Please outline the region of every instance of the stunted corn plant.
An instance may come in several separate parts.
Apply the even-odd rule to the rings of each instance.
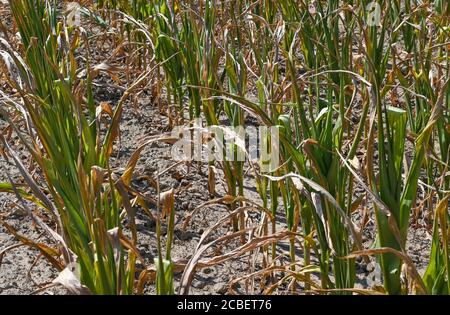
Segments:
[[[75,57],[87,35],[80,29],[66,26],[58,13],[55,2],[36,0],[16,0],[8,2],[20,34],[22,56],[18,54],[9,43],[1,39],[2,56],[10,69],[14,87],[18,90],[23,106],[11,99],[3,99],[27,124],[27,130],[21,130],[5,109],[1,110],[2,117],[10,123],[38,166],[42,182],[29,174],[3,135],[2,143],[31,188],[30,195],[26,194],[21,197],[32,201],[39,207],[43,208],[55,219],[57,228],[51,235],[59,245],[54,250],[46,249],[51,262],[61,271],[66,267],[66,272],[76,274],[84,293],[101,294],[133,294],[135,287],[135,263],[138,254],[135,248],[137,241],[133,212],[128,197],[127,188],[131,179],[132,168],[127,169],[123,177],[119,177],[110,169],[109,160],[113,150],[113,143],[118,133],[118,126],[124,101],[130,91],[128,90],[115,109],[111,123],[106,126],[100,124],[101,109],[95,103],[91,78],[100,70],[89,64],[89,53],[85,46],[87,64],[85,71],[79,71]],[[130,241],[123,233],[122,221],[124,214],[128,216],[132,237]],[[7,190],[11,193],[18,193],[13,182]],[[31,243],[42,251],[45,245]],[[100,130],[104,127],[107,133],[102,137]],[[15,234],[11,227],[2,222]]]

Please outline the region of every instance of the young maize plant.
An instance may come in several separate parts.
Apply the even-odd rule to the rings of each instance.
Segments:
[[[397,17],[393,14],[386,14],[382,22],[383,26],[379,32],[376,26],[369,26],[365,31],[368,64],[367,69],[373,87],[371,97],[375,107],[376,117],[371,123],[367,150],[369,159],[374,151],[375,141],[377,141],[379,173],[377,180],[371,163],[368,164],[368,177],[373,190],[378,194],[389,210],[389,214],[384,213],[375,205],[378,228],[378,245],[404,252],[409,224],[411,209],[415,203],[420,171],[425,160],[427,147],[434,127],[437,121],[442,114],[443,99],[448,90],[448,82],[433,91],[428,87],[428,93],[422,94],[427,86],[427,80],[420,85],[421,91],[415,95],[425,96],[420,100],[416,101],[413,129],[419,134],[416,140],[416,147],[413,160],[404,179],[402,175],[402,163],[405,158],[405,152],[407,117],[406,111],[386,105],[384,98],[392,87],[392,75],[388,74],[387,80],[385,80],[389,57],[391,52],[385,48],[385,40],[386,32],[391,31],[395,40],[398,20],[388,21]],[[397,254],[389,253],[382,253],[381,258],[385,288],[391,294],[399,294],[401,290],[400,274],[401,270],[401,259]],[[424,71],[431,61],[432,53],[428,50],[428,57],[416,62],[414,67]],[[399,4],[387,3],[386,10],[395,10]],[[375,120],[377,125],[377,135],[375,136]],[[420,289],[424,289],[423,284],[419,283]],[[423,35],[418,32],[419,41]],[[414,75],[415,69],[411,69]]]
[[[20,112],[28,123],[28,134],[24,134],[3,108],[1,114],[12,126],[38,165],[46,186],[41,186],[25,169],[2,135],[2,141],[30,187],[32,195],[23,193],[21,198],[31,200],[50,213],[57,223],[57,230],[53,231],[47,227],[59,245],[55,250],[30,241],[24,241],[40,250],[61,271],[78,274],[81,286],[72,288],[95,294],[133,294],[135,289],[135,262],[139,255],[136,249],[137,239],[133,213],[127,191],[135,163],[130,166],[121,178],[110,169],[109,161],[118,132],[118,126],[124,101],[131,90],[127,90],[116,108],[110,125],[106,126],[106,134],[102,139],[99,107],[95,104],[91,79],[99,70],[89,64],[89,52],[86,56],[87,64],[84,74],[78,70],[74,55],[86,36],[81,29],[67,27],[58,15],[55,2],[35,0],[16,0],[8,2],[20,33],[23,58],[15,52],[9,43],[1,39],[2,50],[5,60],[17,75],[14,87],[19,91],[25,109]],[[125,237],[122,224],[124,215],[128,215],[132,239]],[[19,192],[14,184],[2,184],[2,189],[14,193]],[[9,103],[19,112],[22,107],[10,98]],[[14,234],[13,228],[2,222]]]

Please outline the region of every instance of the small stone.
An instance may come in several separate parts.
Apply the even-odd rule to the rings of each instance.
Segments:
[[[218,294],[222,294],[222,295],[227,293],[228,289],[228,286],[226,284],[222,283],[217,283],[215,286],[214,284],[213,291]]]
[[[213,269],[211,268],[204,268],[203,271],[203,273],[207,275],[212,273],[213,271]]]

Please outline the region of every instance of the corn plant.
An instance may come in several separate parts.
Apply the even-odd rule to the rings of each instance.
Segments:
[[[106,136],[102,139],[99,132],[101,127],[92,91],[93,68],[87,63],[86,78],[80,79],[74,56],[84,35],[79,30],[67,27],[59,18],[55,3],[37,0],[9,1],[15,21],[20,33],[23,52],[23,58],[17,54],[9,44],[2,39],[2,48],[19,74],[14,87],[19,91],[26,111],[23,118],[30,123],[31,142],[2,109],[2,113],[12,125],[39,167],[46,187],[40,188],[16,157],[13,149],[9,150],[19,169],[30,185],[37,204],[52,214],[57,221],[57,232],[62,235],[61,244],[65,246],[64,265],[78,273],[81,284],[94,294],[133,294],[135,284],[136,236],[133,216],[126,191],[129,180],[118,177],[110,169],[109,160],[118,131],[118,123],[121,115],[123,100],[117,105],[111,125],[107,126]],[[122,231],[122,210],[125,206],[129,216],[133,239],[127,240]],[[19,109],[19,105],[11,101],[11,105]],[[43,193],[43,189],[48,190],[49,198]],[[53,256],[53,262],[59,261],[59,257]],[[7,141],[3,138],[2,143],[8,147]]]

